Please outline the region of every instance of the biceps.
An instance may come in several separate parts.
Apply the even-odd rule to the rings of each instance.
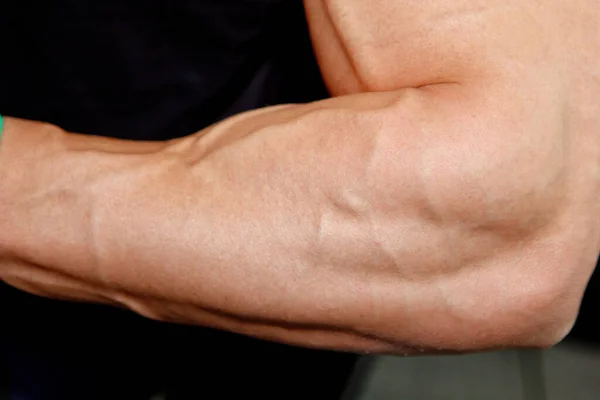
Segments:
[[[548,42],[551,38],[542,26],[552,26],[552,12],[544,12],[532,1],[505,0],[501,1],[460,0],[437,2],[420,2],[389,0],[305,0],[316,49],[324,75],[334,93],[339,94],[354,90],[380,91],[408,87],[416,87],[437,83],[487,80],[512,74],[514,79],[530,79],[550,68],[554,56]]]

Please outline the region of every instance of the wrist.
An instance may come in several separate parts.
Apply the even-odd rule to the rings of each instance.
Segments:
[[[105,188],[121,188],[122,175],[131,174],[132,169],[137,171],[148,155],[151,159],[148,164],[155,163],[153,155],[165,147],[164,143],[140,143],[69,133],[54,125],[11,118],[4,118],[3,144],[0,148],[0,259],[8,257],[69,275],[96,279],[94,247],[89,241],[93,236],[90,216],[96,215],[101,200],[106,198]]]
[[[53,227],[45,221],[37,221],[43,213],[37,213],[38,201],[37,197],[47,188],[53,186],[52,171],[52,161],[64,146],[61,143],[65,135],[63,131],[53,125],[23,120],[10,117],[4,117],[0,149],[0,258],[9,256],[18,259],[22,259],[24,255],[23,250],[36,240],[38,233]],[[52,210],[48,210],[48,216],[52,216]]]

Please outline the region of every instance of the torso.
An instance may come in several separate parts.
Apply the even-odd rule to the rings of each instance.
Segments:
[[[4,21],[0,30],[2,37],[10,37],[3,50],[4,59],[0,67],[1,86],[0,107],[5,114],[52,122],[70,131],[136,139],[160,140],[190,134],[231,115],[251,109],[286,102],[301,102],[315,100],[326,96],[310,44],[301,1],[265,0],[237,0],[207,1],[195,0],[159,1],[115,0],[99,1],[55,0],[32,5],[30,1],[11,1],[3,3]]]

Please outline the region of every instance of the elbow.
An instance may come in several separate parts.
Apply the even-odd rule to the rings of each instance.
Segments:
[[[557,345],[569,334],[576,321],[585,289],[596,261],[589,257],[581,257],[581,253],[572,253],[568,246],[557,247],[561,241],[559,236],[554,238],[543,238],[524,248],[512,251],[509,259],[497,265],[495,275],[502,288],[497,285],[489,286],[483,291],[488,299],[482,298],[479,303],[481,308],[475,314],[476,325],[474,342],[481,342],[481,349],[508,348],[526,348],[545,349]],[[490,320],[485,320],[486,314],[491,316]]]
[[[532,231],[529,235],[513,242],[490,262],[487,270],[482,270],[480,276],[487,274],[499,282],[499,287],[489,281],[483,296],[491,295],[489,302],[496,302],[495,313],[499,316],[488,329],[506,334],[500,336],[497,347],[526,348],[548,348],[560,343],[570,332],[576,321],[587,284],[596,265],[598,253],[591,239],[577,233],[582,231],[582,227],[572,223],[573,218],[556,218],[543,229]],[[487,300],[482,299],[480,304],[485,305]]]
[[[540,323],[536,322],[530,323],[526,330],[518,332],[517,338],[510,338],[505,345],[499,347],[504,348],[515,348],[546,349],[554,347],[563,341],[571,331],[575,323],[577,316],[577,312],[570,312],[566,314],[561,314],[560,312],[551,311],[539,316],[547,321]],[[561,308],[562,304],[557,304],[557,308]]]
[[[547,348],[559,343],[571,330],[578,315],[581,299],[598,257],[600,238],[598,188],[597,158],[575,156],[565,144],[568,132],[560,131],[564,125],[554,121],[541,128],[528,123],[483,123],[473,126],[470,122],[456,121],[439,129],[446,135],[438,135],[400,160],[394,157],[393,149],[411,147],[404,144],[412,138],[393,132],[385,137],[388,151],[377,165],[378,198],[400,199],[383,203],[377,210],[382,217],[378,224],[395,233],[387,242],[388,254],[400,271],[395,292],[403,293],[399,301],[406,302],[406,292],[418,292],[409,304],[417,304],[418,311],[405,312],[391,299],[395,321],[416,321],[413,327],[388,326],[386,336],[418,348],[429,348],[463,352],[507,348]],[[412,209],[424,233],[410,242],[425,250],[416,257],[413,248],[406,250],[396,238],[413,233],[397,230]],[[420,281],[417,290],[407,282],[408,278]],[[418,130],[416,142],[424,137]]]
[[[568,205],[556,210],[552,217],[538,228],[518,236],[518,240],[512,242],[505,255],[501,256],[502,261],[496,267],[505,274],[504,284],[513,288],[509,293],[513,292],[515,301],[507,303],[506,313],[514,318],[516,329],[512,334],[515,347],[548,348],[560,343],[570,332],[576,322],[585,290],[596,265],[598,254],[593,225],[581,218],[580,211]]]
[[[557,345],[569,334],[577,318],[582,291],[572,287],[565,291],[559,291],[555,288],[543,288],[537,280],[521,280],[512,283],[512,292],[522,293],[504,296],[488,294],[485,298],[475,299],[476,303],[468,313],[461,315],[456,310],[438,320],[438,324],[444,320],[442,328],[432,329],[433,339],[430,343],[422,342],[416,347],[433,348],[451,352],[464,353],[522,348],[533,349],[546,349]],[[423,340],[424,336],[417,340]]]
[[[595,266],[598,254],[597,242],[591,225],[576,217],[577,210],[571,207],[555,208],[542,203],[535,207],[528,198],[523,197],[523,206],[507,208],[511,211],[496,219],[480,218],[476,220],[464,218],[444,219],[445,223],[458,221],[451,230],[463,232],[450,240],[447,251],[441,249],[441,257],[444,261],[444,269],[437,269],[433,277],[421,274],[419,268],[416,273],[422,277],[415,302],[418,313],[403,313],[397,320],[413,320],[417,323],[411,328],[390,327],[401,336],[397,343],[408,344],[412,347],[462,353],[511,348],[549,348],[561,342],[571,330],[577,318],[584,291]],[[396,292],[405,293],[411,286],[401,279]],[[502,215],[484,207],[480,211],[481,216]],[[424,253],[420,266],[429,259]],[[516,204],[515,196],[510,198],[512,204]]]
[[[524,322],[522,332],[517,332],[516,339],[520,341],[519,347],[527,347],[543,349],[559,344],[569,334],[576,322],[585,290],[595,267],[598,253],[582,251],[585,246],[581,243],[570,245],[561,242],[563,238],[556,238],[554,244],[561,243],[563,247],[544,248],[544,254],[537,254],[538,262],[534,261],[530,267],[528,282],[522,283],[523,287],[540,286],[537,290],[521,293],[522,311],[513,310]]]
[[[481,164],[472,169],[452,168],[439,175],[453,174],[445,182],[455,182],[458,189],[436,192],[437,198],[447,200],[437,208],[446,221],[452,221],[463,229],[474,243],[484,243],[483,236],[491,235],[498,246],[477,246],[481,262],[471,270],[470,282],[463,287],[463,293],[473,293],[480,301],[472,301],[473,309],[481,308],[471,316],[472,341],[477,349],[510,348],[548,348],[560,343],[570,332],[576,321],[585,289],[597,262],[600,231],[597,221],[598,201],[590,180],[583,180],[578,170],[543,159],[531,158],[511,166],[508,159],[520,161],[513,153],[505,152],[497,165]],[[485,289],[474,289],[475,282]]]
[[[509,329],[505,338],[499,347],[514,348],[548,349],[558,344],[570,333],[576,321],[583,291],[578,288],[573,287],[560,291],[553,289],[546,289],[544,293],[531,294],[522,299],[521,310],[507,310],[514,315],[513,329]]]

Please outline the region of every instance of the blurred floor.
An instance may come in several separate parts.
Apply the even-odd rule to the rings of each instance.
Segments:
[[[566,342],[554,348],[538,353],[533,352],[525,353],[525,357],[533,356],[534,360],[525,363],[525,376],[521,372],[521,363],[523,354],[516,351],[510,351],[463,356],[426,357],[418,358],[379,357],[374,359],[357,394],[353,398],[359,400],[596,400],[600,399],[600,348]],[[541,356],[542,379],[536,376],[535,363],[535,356]],[[536,387],[541,384],[542,388]]]
[[[512,351],[461,356],[421,357],[402,358],[398,357],[378,357],[366,358],[362,364],[361,376],[355,382],[346,400],[596,400],[600,399],[600,347],[592,347],[570,342],[566,342],[554,348],[540,353],[533,352],[523,353]],[[541,356],[543,379],[536,377],[535,365],[537,356]],[[523,382],[522,368],[523,354],[525,354],[525,379]],[[0,388],[0,400],[6,400],[6,392]],[[159,395],[151,400],[161,400]],[[543,390],[539,391],[539,384],[543,385]],[[543,398],[544,389],[548,396]]]

